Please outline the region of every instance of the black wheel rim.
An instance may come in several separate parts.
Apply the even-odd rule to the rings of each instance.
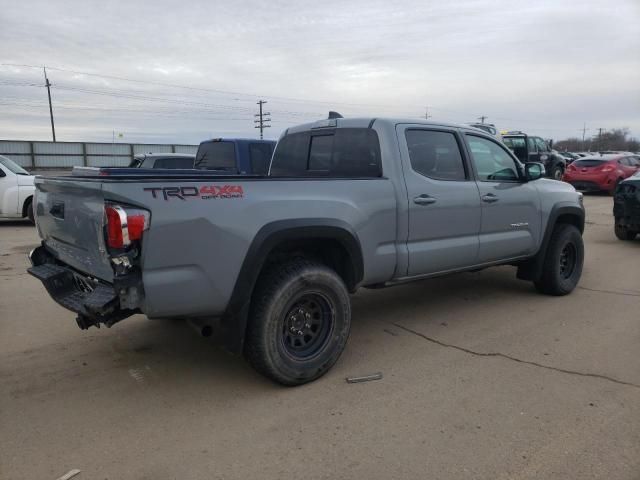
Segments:
[[[577,260],[577,251],[576,246],[572,243],[567,243],[564,247],[561,252],[560,259],[560,274],[562,278],[567,279],[571,277],[575,269]]]
[[[327,344],[333,330],[335,319],[335,314],[328,299],[320,293],[305,293],[294,300],[284,317],[281,340],[285,352],[291,357],[298,360],[306,360],[318,354]]]

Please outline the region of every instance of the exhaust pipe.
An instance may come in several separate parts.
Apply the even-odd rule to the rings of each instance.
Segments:
[[[213,333],[213,327],[209,320],[193,318],[189,318],[191,319],[187,319],[188,324],[200,335],[206,338],[211,337]]]

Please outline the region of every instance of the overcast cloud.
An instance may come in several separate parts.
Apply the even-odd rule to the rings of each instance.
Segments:
[[[351,116],[424,116],[426,106],[435,120],[469,122],[484,114],[501,129],[519,129],[554,139],[583,135],[579,130],[586,121],[589,136],[601,128],[629,127],[634,136],[640,137],[640,0],[585,1],[375,1],[173,1],[0,1],[0,68],[0,139],[50,139],[49,112],[41,69],[8,65],[48,65],[58,140],[111,141],[113,131],[124,134],[121,141],[197,143],[205,138],[224,136],[256,136],[253,121],[258,98],[267,100],[273,123],[266,136],[274,139],[288,126],[325,117],[329,109]],[[140,81],[135,83],[108,77],[124,77]],[[186,90],[156,83],[193,87]]]

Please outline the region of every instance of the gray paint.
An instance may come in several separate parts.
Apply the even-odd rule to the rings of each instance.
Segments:
[[[558,204],[580,206],[579,195],[570,185],[543,179],[527,183],[476,182],[475,174],[466,182],[438,182],[419,175],[411,169],[404,134],[405,128],[444,128],[460,134],[477,129],[412,120],[376,119],[373,125],[380,139],[384,179],[307,179],[255,178],[135,180],[83,178],[65,179],[37,178],[37,210],[39,231],[46,244],[63,262],[109,282],[113,276],[104,247],[102,229],[104,200],[113,201],[143,207],[151,211],[151,227],[144,235],[141,258],[145,299],[141,307],[148,316],[185,316],[218,315],[225,311],[249,247],[260,228],[272,222],[286,220],[334,219],[350,225],[361,245],[364,264],[363,285],[389,283],[530,257],[538,251],[551,209]],[[241,198],[203,200],[199,198],[165,200],[160,194],[155,198],[142,188],[172,186],[241,185],[245,194]],[[64,222],[50,217],[49,210],[55,201],[64,201],[68,209]],[[337,127],[367,127],[372,119],[337,119]],[[438,198],[433,205],[416,205],[411,199],[422,192]],[[500,196],[500,203],[488,205],[481,204],[480,195],[488,190]],[[322,122],[290,128],[290,133],[320,126]],[[513,229],[511,223],[528,222],[527,228]]]

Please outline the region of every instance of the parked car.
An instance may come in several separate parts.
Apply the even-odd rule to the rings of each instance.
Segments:
[[[0,155],[0,218],[27,218],[33,223],[34,219],[33,208],[33,197],[35,189],[34,184],[34,178],[31,174],[7,157]]]
[[[511,131],[502,135],[503,143],[512,150],[518,159],[523,163],[532,162],[539,162],[544,164],[547,176],[556,180],[561,180],[567,164],[566,160],[559,154],[553,151],[547,143],[542,138],[528,135],[520,131]]]
[[[269,140],[243,139],[232,139],[218,138],[205,141],[200,144],[196,153],[195,168],[200,169],[218,170],[232,174],[244,174],[264,175],[267,173],[276,142]]]
[[[146,154],[136,155],[130,164],[128,168],[136,168],[169,169],[190,169],[194,168],[195,155],[176,153],[150,153]]]
[[[41,280],[55,301],[77,314],[77,325],[83,329],[104,324],[109,327],[135,313],[187,319],[205,334],[218,331],[222,342],[233,352],[243,352],[254,368],[271,379],[290,386],[320,378],[337,361],[349,337],[351,311],[349,295],[361,287],[377,288],[457,272],[475,270],[495,265],[516,265],[518,278],[531,281],[542,294],[567,295],[576,287],[582,273],[584,213],[581,194],[568,184],[541,178],[544,170],[540,163],[522,164],[500,141],[476,128],[409,119],[339,118],[288,128],[278,142],[267,176],[217,175],[170,176],[148,173],[148,177],[120,179],[116,176],[36,178],[36,220],[43,244],[32,252],[30,273]]]
[[[579,190],[592,191],[605,191],[613,194],[618,183],[637,172],[640,167],[640,162],[633,155],[624,155],[617,154],[613,155],[607,155],[587,157],[574,161],[567,169],[562,179],[569,183]]]
[[[615,190],[613,214],[614,214],[614,231],[617,238],[621,240],[633,240],[640,232],[640,172],[636,172],[634,175],[619,183]]]

